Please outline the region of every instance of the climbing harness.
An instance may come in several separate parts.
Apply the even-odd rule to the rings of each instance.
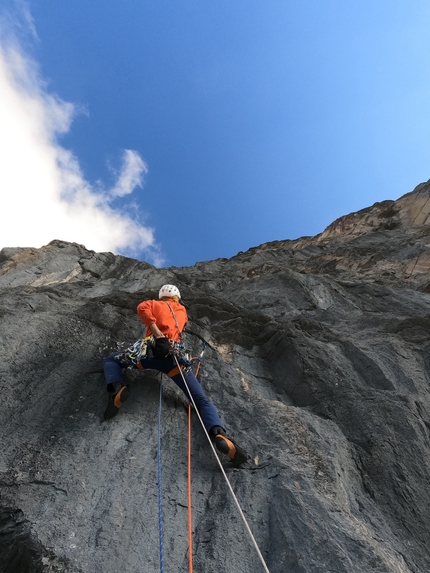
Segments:
[[[161,423],[162,401],[162,380],[160,380],[160,395],[159,400],[158,423],[158,452],[157,456],[158,476],[158,509],[159,531],[159,551],[160,569],[160,573],[164,573],[164,543],[163,526],[162,503],[162,477],[161,454]]]
[[[266,573],[270,573],[253,534],[251,530],[241,507],[228,478],[213,444],[208,433],[192,396],[178,360],[174,354],[173,356],[182,377],[185,386],[189,396],[205,434],[226,482],[232,496],[248,533],[255,548]],[[192,548],[190,550],[192,553]]]

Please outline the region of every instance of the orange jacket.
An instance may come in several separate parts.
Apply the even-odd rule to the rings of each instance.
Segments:
[[[146,336],[151,335],[150,327],[154,322],[162,333],[171,340],[180,341],[180,334],[185,327],[188,321],[187,313],[185,307],[181,304],[172,300],[167,301],[153,300],[147,300],[140,303],[137,308],[137,312],[147,328]],[[175,314],[179,326],[180,332],[178,330],[175,319],[168,305],[169,305]]]

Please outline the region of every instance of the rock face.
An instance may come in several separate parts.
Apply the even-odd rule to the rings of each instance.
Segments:
[[[157,419],[160,379],[151,372],[126,371],[132,394],[116,418],[102,424],[106,398],[101,367],[103,356],[140,336],[141,326],[135,310],[139,301],[155,296],[161,283],[178,284],[191,319],[190,329],[211,341],[216,350],[207,349],[199,379],[216,405],[229,431],[255,460],[245,469],[232,469],[224,459],[227,474],[271,573],[422,573],[430,571],[430,343],[430,183],[395,201],[387,201],[339,219],[317,237],[265,244],[229,259],[201,262],[190,268],[155,268],[149,264],[106,253],[94,253],[77,244],[54,241],[41,249],[5,248],[0,253],[1,340],[0,353],[2,446],[0,457],[0,572],[5,573],[56,572],[81,573],[158,572]],[[196,416],[193,420],[193,549],[195,570],[210,573],[258,573],[264,571]],[[172,383],[164,378],[162,442],[165,571],[188,572],[186,456],[187,427],[186,400]],[[196,353],[200,350],[199,338],[187,335],[186,341]]]

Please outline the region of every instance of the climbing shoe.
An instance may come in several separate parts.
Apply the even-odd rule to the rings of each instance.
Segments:
[[[120,408],[130,395],[130,391],[129,387],[124,385],[120,387],[120,388],[116,393],[112,393],[109,395],[108,402],[106,409],[104,413],[104,419],[105,421],[116,416]]]
[[[223,428],[217,426],[212,428],[211,429],[211,434],[214,440],[215,445],[218,450],[229,457],[236,468],[248,460],[248,456],[246,452],[242,449],[232,440],[226,436]]]

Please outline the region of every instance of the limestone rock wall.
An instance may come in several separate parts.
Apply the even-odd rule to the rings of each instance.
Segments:
[[[317,237],[265,244],[231,258],[199,263],[193,267],[157,269],[148,264],[106,253],[94,253],[79,245],[55,241],[41,249],[5,248],[0,254],[0,369],[2,448],[0,455],[0,572],[46,572],[95,573],[158,571],[157,453],[157,416],[160,380],[154,373],[126,372],[133,393],[115,419],[101,423],[106,399],[101,368],[101,357],[140,336],[141,328],[135,309],[139,301],[157,294],[160,284],[170,282],[179,285],[191,319],[190,329],[211,341],[216,350],[206,350],[200,378],[230,432],[250,453],[254,462],[244,469],[232,469],[224,459],[225,468],[271,573],[363,573],[421,573],[430,570],[430,407],[429,366],[430,311],[427,210],[430,186],[424,184],[398,201],[380,204],[338,221]],[[193,420],[193,452],[194,564],[196,572],[260,573],[263,569],[195,416]],[[188,572],[186,462],[186,400],[170,381],[164,380],[162,442],[166,571]],[[186,342],[198,353],[200,340],[187,334]]]

